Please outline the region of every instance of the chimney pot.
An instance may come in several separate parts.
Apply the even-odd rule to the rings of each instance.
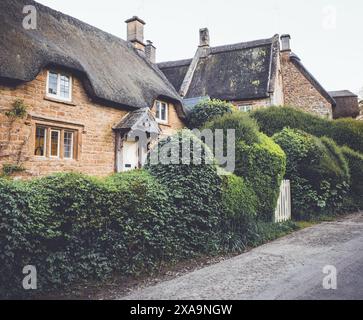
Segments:
[[[291,51],[290,42],[291,36],[288,34],[283,34],[285,35],[281,35],[281,51]]]
[[[136,16],[134,16],[124,22],[127,24],[127,41],[129,41],[133,44],[135,48],[141,50],[141,51],[145,51],[144,37],[144,25],[146,24],[143,20]]]
[[[210,43],[210,39],[209,32],[208,28],[203,28],[199,30],[200,38],[200,47],[209,47]]]
[[[145,54],[147,58],[151,62],[155,64],[156,62],[156,50],[155,46],[154,46],[152,41],[148,40],[147,39],[147,43],[145,47]]]

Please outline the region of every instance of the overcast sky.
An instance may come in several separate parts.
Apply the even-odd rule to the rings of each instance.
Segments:
[[[104,0],[100,1],[78,0],[38,0],[38,2],[65,13],[122,38],[126,40],[126,27],[124,21],[136,14],[146,22],[145,31],[145,39],[152,40],[157,48],[157,61],[164,61],[191,58],[194,54],[198,44],[198,32],[201,27],[209,27],[212,46],[228,44],[270,37],[277,33],[281,34],[288,33],[292,36],[292,48],[312,74],[329,90],[348,89],[356,93],[363,87],[363,41],[362,28],[363,1],[359,0],[214,0]]]

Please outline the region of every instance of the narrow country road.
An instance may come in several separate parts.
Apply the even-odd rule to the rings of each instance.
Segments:
[[[328,222],[305,229],[236,257],[185,275],[178,278],[132,292],[130,295],[118,298],[131,300],[138,299],[148,300],[169,299],[230,299],[234,300],[251,299],[363,299],[363,213],[351,215],[335,222]],[[323,279],[328,275],[323,273],[324,266],[334,266],[337,271],[337,290],[324,290]]]

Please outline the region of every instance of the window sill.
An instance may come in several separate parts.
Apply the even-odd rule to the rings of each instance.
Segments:
[[[158,124],[163,126],[170,127],[172,126],[167,122],[165,122],[157,121]]]
[[[71,101],[63,100],[47,96],[45,96],[44,99],[45,100],[58,103],[65,104],[71,106],[76,106],[76,104]]]
[[[43,161],[50,161],[56,163],[54,162],[61,163],[68,163],[73,162],[75,163],[79,161],[76,159],[71,159],[56,157],[37,156],[34,156],[34,160]]]

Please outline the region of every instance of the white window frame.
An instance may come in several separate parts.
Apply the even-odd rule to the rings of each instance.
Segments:
[[[39,127],[40,128],[44,130],[44,154],[42,155],[36,155],[34,154],[35,157],[42,158],[46,158],[47,156],[47,145],[48,141],[47,132],[48,132],[47,127],[39,125],[36,125],[35,129],[35,133]],[[35,138],[36,140],[36,136],[35,134]]]
[[[56,129],[50,129],[50,140],[49,138],[50,148],[49,157],[51,158],[55,158],[59,159],[60,157],[60,151],[61,135],[61,131]],[[57,154],[56,156],[52,155],[52,132],[57,132],[58,134],[58,139]]]
[[[72,135],[71,142],[71,155],[70,157],[66,157],[65,154],[65,147],[64,138],[63,136],[63,158],[67,160],[73,160],[74,158],[73,149],[74,151],[74,133],[73,131],[65,130],[64,131],[64,136],[65,136],[66,133],[70,133]]]
[[[61,72],[57,72],[52,70],[48,70],[47,74],[46,89],[46,95],[48,98],[52,98],[54,99],[63,101],[67,102],[71,102],[72,100],[72,77],[70,74]],[[61,89],[60,91],[61,82],[60,80],[61,76],[65,76],[69,77],[69,97],[67,98],[61,96],[60,93]],[[50,73],[53,73],[58,75],[57,80],[57,94],[55,94],[49,93],[49,83]]]
[[[155,105],[156,112],[155,113],[155,119],[156,119],[158,123],[163,124],[168,124],[169,112],[169,104],[167,102],[159,101],[161,100],[156,100]],[[157,117],[157,112],[160,105],[160,111],[159,113],[161,117],[161,106],[164,105],[166,106],[165,119],[166,120]]]
[[[239,111],[244,112],[249,112],[253,110],[253,105],[238,105],[238,107]]]

